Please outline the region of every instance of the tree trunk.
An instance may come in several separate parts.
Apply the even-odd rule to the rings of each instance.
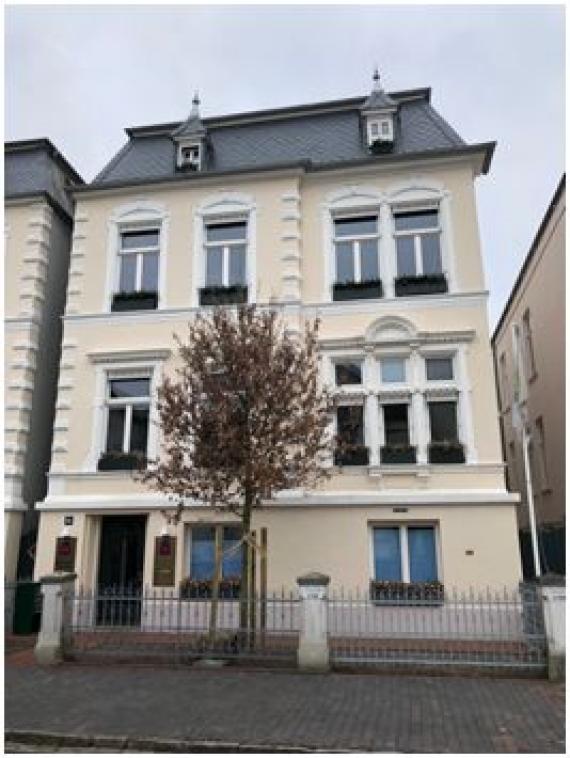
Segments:
[[[239,616],[240,638],[243,644],[248,638],[247,634],[249,622],[249,590],[250,560],[251,552],[248,539],[249,540],[251,532],[251,513],[252,507],[251,498],[247,492],[244,499],[244,504],[242,516],[242,535],[244,539],[241,546],[242,552],[240,587],[240,612]]]

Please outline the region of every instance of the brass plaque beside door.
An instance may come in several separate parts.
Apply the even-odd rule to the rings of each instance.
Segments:
[[[73,573],[75,570],[76,548],[77,538],[73,537],[57,537],[56,542],[54,571],[59,572],[64,572]]]
[[[169,536],[160,536],[155,538],[154,572],[153,577],[153,584],[157,587],[173,587],[175,583],[176,538]]]

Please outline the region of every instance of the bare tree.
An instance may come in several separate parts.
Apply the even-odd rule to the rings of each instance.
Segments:
[[[323,464],[334,442],[329,427],[333,404],[331,395],[319,382],[318,321],[306,325],[303,334],[290,336],[274,310],[258,310],[252,305],[235,310],[216,308],[210,316],[200,315],[190,324],[185,343],[176,337],[180,362],[174,378],[165,378],[158,392],[158,409],[163,441],[162,456],[139,475],[146,484],[166,495],[176,504],[178,519],[187,503],[197,501],[240,516],[242,528],[242,551],[240,593],[240,628],[246,629],[252,511],[281,490],[314,486],[328,473]]]

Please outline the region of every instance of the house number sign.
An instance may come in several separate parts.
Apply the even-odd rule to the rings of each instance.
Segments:
[[[54,570],[57,572],[66,572],[73,573],[75,570],[76,550],[77,538],[68,536],[66,537],[60,537],[56,538],[55,560]]]
[[[173,587],[175,583],[176,538],[169,536],[160,536],[155,539],[154,571],[153,584],[158,587]]]

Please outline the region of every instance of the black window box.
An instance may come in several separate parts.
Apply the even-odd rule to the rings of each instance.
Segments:
[[[247,303],[248,295],[248,287],[235,285],[227,287],[205,287],[200,289],[200,305],[218,305],[241,304]]]
[[[336,466],[363,466],[369,464],[369,449],[365,446],[353,446],[349,448],[336,450],[334,456],[334,462]]]
[[[146,458],[143,454],[129,453],[107,452],[102,454],[98,462],[97,469],[100,471],[138,470],[146,468]]]
[[[437,464],[453,464],[465,462],[465,454],[463,445],[458,442],[450,442],[448,443],[430,443],[428,448],[429,456],[429,462]]]
[[[444,601],[444,586],[440,581],[420,582],[411,582],[371,580],[370,585],[370,599],[376,605],[388,605],[441,606]]]
[[[370,152],[375,155],[379,155],[392,152],[394,147],[394,143],[393,140],[385,140],[377,139],[372,142],[369,147]]]
[[[180,595],[181,599],[189,600],[194,599],[208,599],[213,597],[213,580],[194,580],[187,578],[180,583]],[[221,580],[219,584],[218,594],[218,598],[224,600],[234,600],[239,599],[240,593],[240,578],[227,578]]]
[[[154,292],[140,291],[142,292],[126,292],[116,293],[113,297],[111,310],[117,312],[145,310],[152,310],[157,308],[158,302],[158,294]]]
[[[395,278],[395,292],[396,296],[408,296],[443,293],[448,291],[447,281],[445,275],[441,274],[432,274],[434,275],[412,276],[406,276]]]
[[[335,283],[333,286],[333,301],[339,301],[379,298],[383,297],[383,290],[381,280],[373,280],[375,281],[355,282],[349,282]]]
[[[416,446],[401,446],[385,446],[381,447],[381,463],[386,465],[393,464],[416,464]]]

